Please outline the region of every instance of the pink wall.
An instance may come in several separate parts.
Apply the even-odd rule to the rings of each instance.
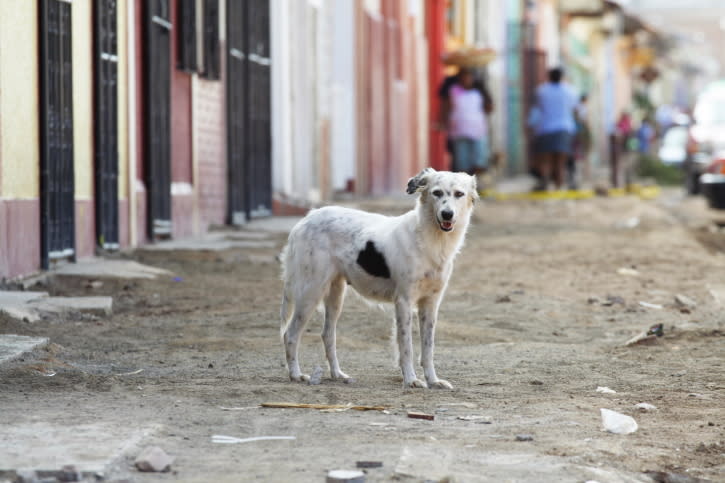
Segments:
[[[40,204],[38,200],[0,200],[0,250],[0,278],[4,277],[11,278],[29,274],[38,271],[40,267]]]
[[[226,130],[225,125],[226,117],[225,106],[224,72],[222,72],[222,79],[218,81],[209,81],[200,79],[197,84],[198,88],[195,93],[195,120],[197,145],[196,150],[198,166],[198,175],[197,186],[199,198],[199,208],[201,225],[200,229],[204,231],[210,224],[224,224],[226,215],[227,177],[226,148]]]

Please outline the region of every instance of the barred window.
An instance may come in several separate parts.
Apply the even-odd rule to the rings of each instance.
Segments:
[[[202,77],[209,79],[216,80],[220,78],[220,53],[219,30],[219,0],[203,0],[202,43],[203,69],[201,72]]]
[[[178,0],[177,7],[176,30],[177,52],[177,69],[191,73],[196,72],[198,66],[197,61],[196,8],[196,0]]]

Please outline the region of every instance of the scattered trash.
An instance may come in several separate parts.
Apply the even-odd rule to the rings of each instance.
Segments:
[[[656,483],[708,483],[711,481],[687,475],[669,472],[657,471],[645,471],[644,474],[651,478]]]
[[[294,440],[297,438],[294,436],[262,436],[246,438],[239,438],[230,436],[220,435],[213,435],[211,439],[213,443],[224,444],[235,444],[271,440]]]
[[[308,382],[309,385],[319,385],[321,382],[322,377],[323,373],[323,370],[321,366],[317,365],[314,369],[312,374],[309,379]]]
[[[104,283],[102,281],[98,280],[93,280],[91,281],[90,281],[86,284],[86,288],[91,289],[99,289],[99,288],[103,287]]]
[[[620,275],[627,276],[639,276],[639,272],[637,270],[630,268],[624,267],[617,269],[617,273]]]
[[[459,416],[455,419],[466,421],[475,421],[479,423],[480,424],[492,424],[491,418],[486,416],[478,415],[468,415],[466,416]]]
[[[176,282],[182,282],[183,280],[183,278],[178,276],[174,277],[173,276],[173,281]]]
[[[129,372],[114,374],[117,376],[122,376],[135,375],[140,373],[144,371],[144,368]]]
[[[464,407],[470,409],[475,409],[479,406],[477,404],[466,402],[460,402],[458,403],[441,403],[441,405],[446,406],[453,406],[451,407],[459,406]]]
[[[607,387],[598,386],[596,390],[596,392],[608,394],[616,394],[616,391],[613,390]]]
[[[371,410],[382,411],[388,408],[388,406],[372,406],[354,405],[350,404],[346,405],[312,404],[300,403],[278,402],[267,402],[261,404],[262,407],[273,408],[293,408],[316,409],[323,410],[334,409],[367,411]]]
[[[631,417],[608,409],[600,408],[604,429],[609,432],[616,434],[629,434],[637,431],[638,427],[637,422]]]
[[[512,302],[512,300],[509,295],[506,295],[502,296],[498,296],[495,301],[495,303],[508,303]]]
[[[360,461],[356,462],[356,467],[359,468],[378,468],[383,467],[383,462],[379,461]]]
[[[646,308],[657,309],[661,309],[664,307],[663,306],[659,304],[655,304],[642,301],[639,301],[639,305]]]
[[[652,326],[646,331],[640,333],[627,341],[624,345],[628,346],[636,344],[646,344],[654,342],[658,337],[662,337],[664,334],[664,327],[662,323],[660,323]]]
[[[406,414],[408,418],[417,419],[431,420],[431,421],[435,419],[435,416],[432,414],[423,413],[419,412],[414,412],[410,411]]]
[[[531,441],[535,440],[534,439],[533,435],[529,434],[518,434],[515,439],[520,442]]]
[[[148,472],[165,472],[170,470],[170,467],[174,460],[174,458],[168,455],[158,446],[149,446],[142,450],[135,460],[134,464],[139,471]]]
[[[615,224],[616,227],[619,228],[631,229],[635,228],[640,224],[640,220],[639,217],[634,216],[620,221]]]
[[[643,402],[635,405],[634,407],[638,409],[643,412],[655,410],[659,409],[657,407],[653,405],[648,403]]]
[[[625,305],[625,300],[623,297],[614,295],[607,295],[605,301],[601,303],[604,306],[611,306],[615,304]]]
[[[362,471],[356,470],[333,470],[328,472],[326,480],[326,483],[365,483],[365,475]]]
[[[681,294],[677,294],[676,296],[675,294],[675,302],[680,306],[684,308],[692,309],[696,307],[697,303],[692,299],[686,296]]]

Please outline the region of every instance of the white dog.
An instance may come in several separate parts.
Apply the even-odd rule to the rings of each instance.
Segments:
[[[301,373],[298,357],[298,345],[305,326],[320,301],[324,301],[325,318],[322,336],[332,378],[347,380],[351,378],[340,369],[336,353],[336,324],[340,314],[347,284],[367,298],[394,303],[396,316],[396,332],[399,351],[399,362],[405,387],[452,388],[451,384],[436,375],[433,360],[435,328],[439,306],[453,268],[454,258],[462,246],[474,203],[478,198],[475,178],[463,173],[439,172],[429,168],[409,180],[407,190],[409,194],[421,192],[415,208],[402,216],[391,217],[340,207],[326,207],[312,211],[292,229],[283,256],[284,291],[281,311],[282,333],[290,379],[294,381],[308,381],[310,376]],[[418,309],[421,340],[421,360],[426,382],[417,378],[413,363],[412,322],[414,309]]]

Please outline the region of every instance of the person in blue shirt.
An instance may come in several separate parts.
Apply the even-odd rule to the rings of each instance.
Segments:
[[[529,122],[534,131],[533,149],[541,179],[537,189],[547,190],[548,181],[553,181],[558,190],[564,185],[566,159],[572,153],[573,136],[576,131],[575,112],[579,98],[574,89],[568,84],[563,81],[563,71],[560,67],[549,70],[548,77],[549,81],[537,87],[534,106],[532,110],[536,115],[530,117]]]

